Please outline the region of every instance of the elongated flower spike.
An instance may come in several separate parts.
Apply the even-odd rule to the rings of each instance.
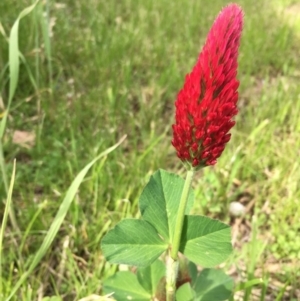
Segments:
[[[237,106],[239,82],[236,77],[238,64],[237,60],[238,56],[238,51],[243,24],[243,13],[241,8],[235,4],[230,4],[223,9],[218,16],[209,32],[205,44],[191,73],[186,75],[185,82],[183,87],[178,94],[176,102],[175,124],[172,126],[173,130],[173,138],[172,143],[176,150],[179,158],[190,166],[197,168],[215,164],[222,153],[226,144],[230,139],[231,135],[228,131],[236,124],[232,119],[238,112]]]

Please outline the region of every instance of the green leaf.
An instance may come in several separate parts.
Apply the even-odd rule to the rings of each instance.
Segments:
[[[230,228],[229,226],[219,221],[203,216],[195,216],[191,215],[185,217],[180,247],[180,251],[191,261],[204,267],[212,267],[217,265],[226,260],[232,251]]]
[[[180,287],[176,292],[176,301],[191,301],[195,300],[195,293],[193,289],[191,287],[190,283],[186,283],[181,286]],[[209,301],[214,301],[212,300],[211,300]]]
[[[153,262],[167,249],[168,245],[159,237],[155,228],[151,224],[146,221],[133,219],[125,219],[119,223],[111,230],[106,234],[101,243],[102,250],[107,260],[112,263],[125,264],[139,266],[145,266],[149,265]]]
[[[141,268],[138,269],[137,273],[137,277],[140,283],[146,291],[148,291],[154,297],[157,290],[158,285],[165,275],[165,266],[161,260],[156,260],[153,264],[147,267]]]
[[[188,270],[191,280],[192,285],[194,284],[196,280],[198,275],[198,271],[197,267],[193,262],[189,261],[188,264]]]
[[[233,287],[234,283],[232,278],[225,274],[223,271],[215,269],[204,269],[200,274],[197,279],[196,284],[195,282],[194,288],[196,295],[198,301],[220,301],[227,300],[233,292]]]
[[[137,279],[136,275],[127,271],[119,272],[105,281],[104,282],[104,286],[103,288],[104,294],[109,294],[113,293],[112,297],[116,300],[121,301],[135,300],[136,301],[150,301],[151,297],[150,293],[145,290],[140,284]]]
[[[171,242],[173,236],[181,195],[184,184],[184,180],[176,175],[163,170],[157,170],[151,177],[148,183],[145,187],[140,197],[139,203],[141,212],[143,219],[151,223],[156,228],[158,232],[167,242]],[[193,205],[194,195],[192,191],[190,191],[186,211],[187,215]]]

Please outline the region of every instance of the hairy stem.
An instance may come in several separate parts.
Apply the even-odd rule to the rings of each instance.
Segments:
[[[180,244],[182,230],[184,219],[186,206],[188,198],[189,192],[194,174],[194,169],[190,169],[192,170],[188,170],[185,182],[180,201],[176,222],[174,234],[172,244],[171,257],[176,261],[178,257],[178,253]]]
[[[172,242],[172,247],[168,254],[167,263],[166,286],[166,291],[167,301],[174,301],[175,299],[176,286],[176,282],[178,271],[179,262],[178,261],[178,254],[180,243],[185,213],[186,206],[188,198],[190,188],[194,173],[193,168],[187,172],[187,174],[181,197],[177,216],[174,234]]]
[[[174,261],[172,257],[168,254],[167,262],[167,266],[166,285],[166,296],[167,296],[166,300],[169,301],[174,301],[175,299],[176,281],[178,270],[178,261]]]

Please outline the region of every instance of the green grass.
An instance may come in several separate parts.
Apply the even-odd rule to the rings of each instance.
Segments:
[[[101,295],[101,281],[117,270],[103,259],[99,244],[105,231],[125,216],[136,216],[138,197],[149,176],[158,168],[177,171],[183,175],[184,171],[170,143],[176,93],[181,88],[185,74],[191,70],[215,16],[228,1],[203,1],[199,0],[157,1],[118,0],[106,1],[68,1],[46,1],[20,22],[19,46],[24,58],[20,66],[19,82],[11,106],[5,133],[2,142],[8,180],[12,175],[14,157],[17,161],[12,203],[21,237],[9,218],[4,234],[2,258],[2,298],[7,297],[13,287],[28,268],[39,249],[69,186],[80,170],[100,153],[127,135],[126,141],[106,158],[94,166],[81,186],[53,243],[40,264],[29,276],[12,300],[37,300],[39,296],[59,296],[64,300],[79,300],[92,294]],[[296,300],[300,297],[299,246],[300,216],[299,202],[300,94],[298,62],[300,43],[298,31],[300,21],[291,22],[292,1],[264,1],[238,0],[245,12],[245,25],[240,52],[239,78],[241,82],[237,125],[232,131],[232,139],[215,167],[206,169],[197,175],[194,185],[198,202],[194,210],[230,222],[235,226],[238,221],[228,216],[228,206],[231,201],[239,201],[252,206],[238,228],[236,253],[226,266],[238,283],[260,278],[264,284],[245,288],[236,294],[235,300],[262,300]],[[0,23],[7,37],[19,13],[33,2],[28,0],[11,1],[1,0],[0,5]],[[9,98],[8,43],[4,35],[0,34],[0,95],[6,107]],[[17,130],[36,132],[35,146],[27,148],[12,143],[13,132]],[[0,188],[1,201],[6,199],[6,188],[1,181]],[[0,205],[1,220],[5,210],[3,201]]]

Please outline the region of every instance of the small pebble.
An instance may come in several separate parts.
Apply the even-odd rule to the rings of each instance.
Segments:
[[[240,216],[244,214],[245,214],[246,210],[246,207],[242,204],[238,202],[231,202],[229,207],[229,211],[230,215],[234,216],[238,217],[236,216]]]

